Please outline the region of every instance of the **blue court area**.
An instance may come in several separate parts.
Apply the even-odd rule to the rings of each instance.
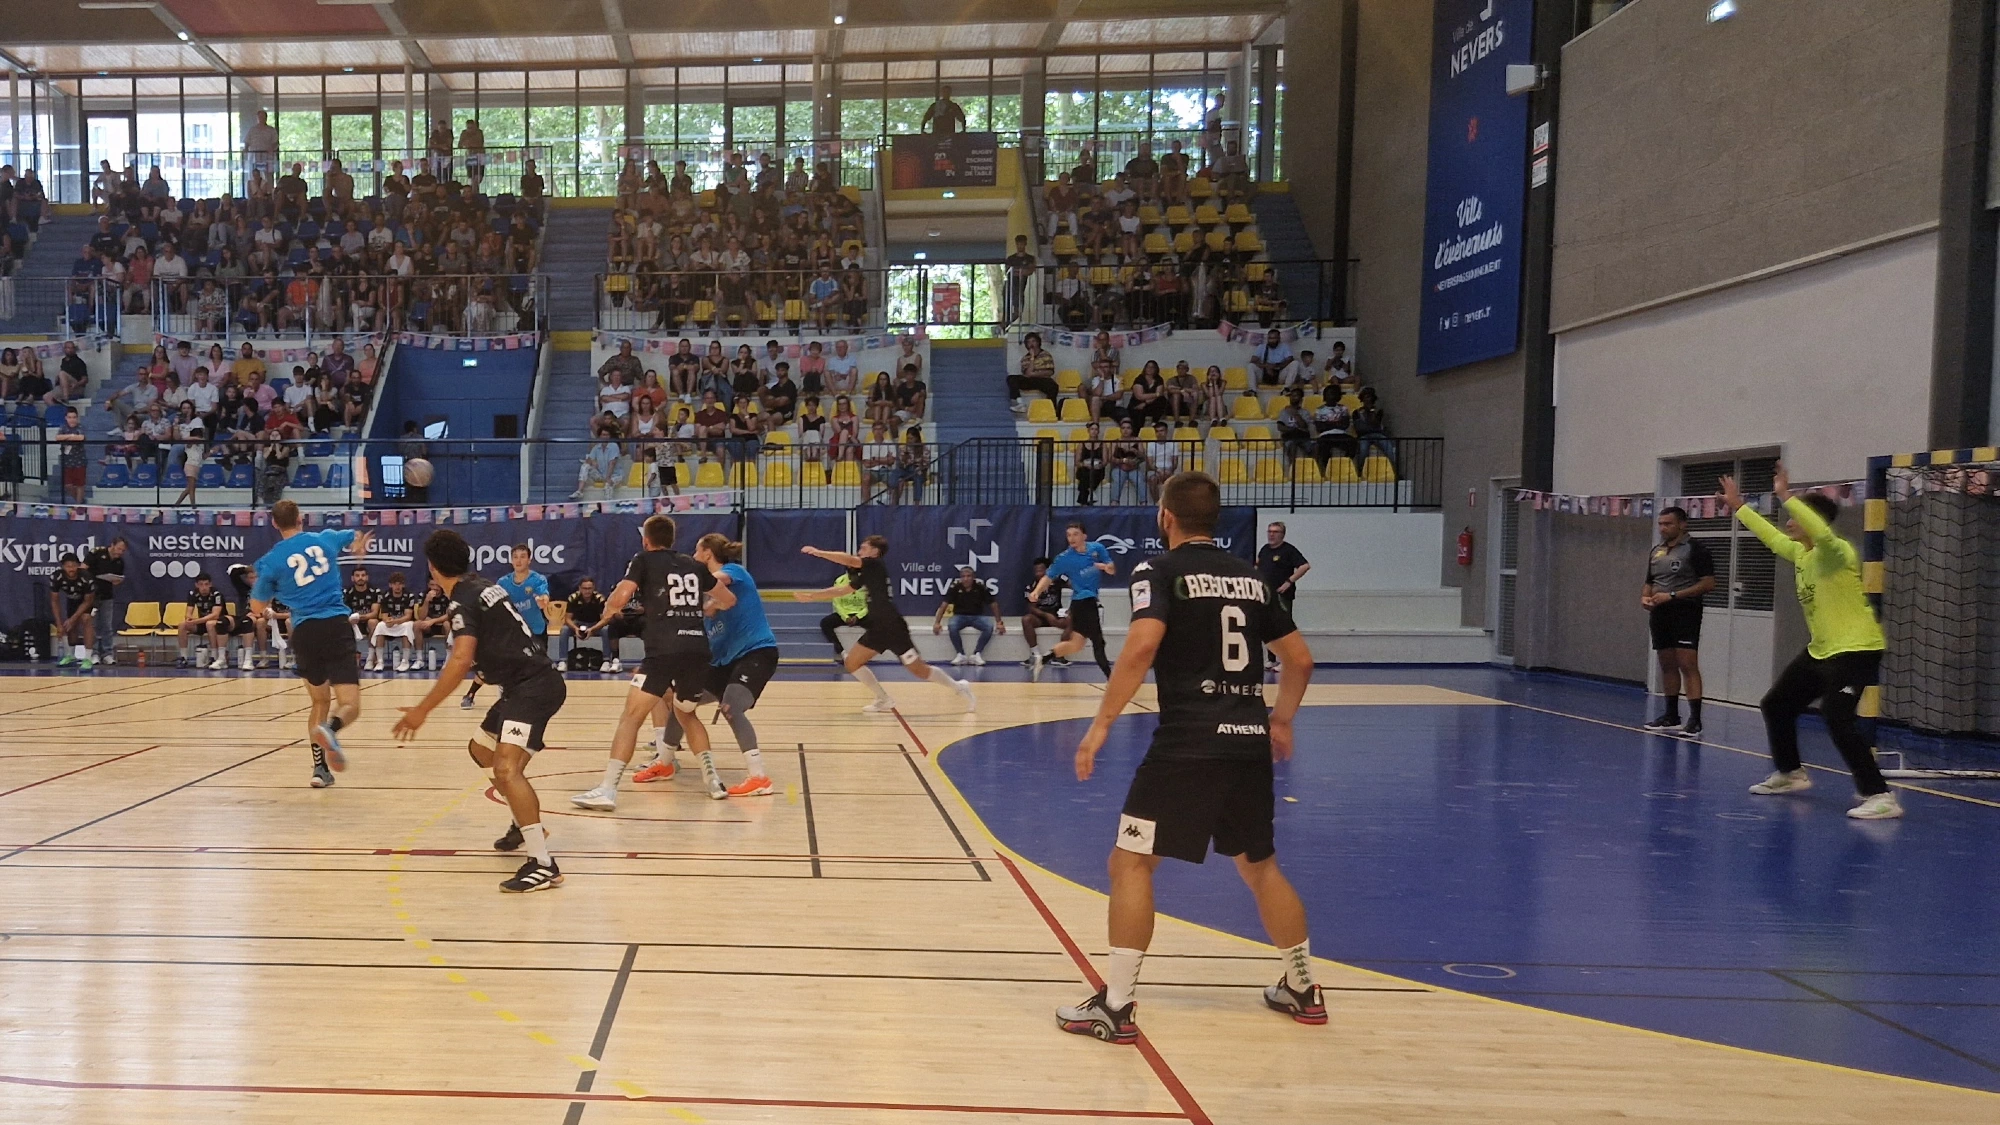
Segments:
[[[1632,687],[1474,669],[1321,671],[1318,682],[1429,683],[1521,705],[1310,706],[1299,717],[1297,759],[1278,768],[1277,834],[1281,860],[1309,904],[1315,954],[1414,980],[1647,1029],[1845,1066],[2000,1092],[2000,782],[1904,790],[1904,820],[1858,823],[1843,816],[1853,794],[1845,774],[1815,771],[1816,789],[1795,798],[1752,797],[1744,788],[1769,771],[1756,712],[1711,705],[1703,746],[1620,727],[1642,721],[1647,701]],[[1075,782],[1071,760],[1084,720],[991,731],[953,744],[939,763],[1002,841],[1034,862],[1100,891],[1108,889],[1104,866],[1126,785],[1145,750],[1153,719],[1121,718],[1091,783]],[[1166,861],[1157,886],[1161,912],[1263,941],[1252,900],[1226,859],[1195,866]],[[1808,762],[1839,763],[1816,723],[1803,734]]]

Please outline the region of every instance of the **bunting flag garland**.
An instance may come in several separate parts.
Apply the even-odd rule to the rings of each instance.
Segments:
[[[737,494],[729,490],[714,490],[641,499],[449,508],[307,509],[302,512],[306,526],[324,528],[442,525],[513,522],[550,522],[586,518],[602,513],[625,514],[667,514],[730,511],[736,506]],[[0,517],[20,516],[51,520],[116,524],[239,527],[267,526],[269,518],[266,510],[78,505],[0,501]]]
[[[1680,507],[1694,519],[1726,518],[1730,514],[1720,495],[1683,496],[1677,497],[1576,495],[1517,488],[1510,490],[1514,501],[1531,505],[1533,510],[1596,516],[1650,519],[1668,507]],[[1864,491],[1861,481],[1795,487],[1794,494],[1813,493],[1829,497],[1842,504],[1849,504]],[[1745,496],[1746,504],[1764,515],[1774,513],[1781,505],[1773,492]]]
[[[309,346],[280,346],[276,341],[240,340],[231,344],[216,338],[184,337],[155,332],[155,345],[173,351],[181,344],[186,343],[195,355],[204,356],[209,346],[223,343],[227,359],[237,359],[242,344],[248,342],[257,356],[268,364],[303,363],[310,356],[323,354],[327,340],[339,338],[351,353],[357,354],[362,346],[381,346],[385,341],[384,335],[377,333],[334,334]]]
[[[821,343],[823,354],[832,355],[835,344],[844,340],[852,353],[880,350],[899,346],[906,337],[922,344],[926,338],[922,333],[894,333],[886,332],[846,337],[816,336],[807,338],[769,334],[762,339],[779,339],[787,360],[796,360],[802,357],[810,344]],[[694,335],[656,336],[598,330],[592,334],[593,348],[613,349],[622,343],[630,343],[635,354],[671,354],[676,351],[679,340],[687,338],[698,347],[705,347],[707,340],[723,338]],[[750,342],[762,358],[762,342],[753,335],[725,341],[730,348]]]
[[[536,332],[515,333],[494,336],[464,337],[450,334],[407,332],[395,333],[395,341],[400,344],[430,350],[470,351],[513,350],[536,347],[540,342],[540,334]]]

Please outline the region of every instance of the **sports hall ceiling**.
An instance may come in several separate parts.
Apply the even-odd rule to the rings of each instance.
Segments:
[[[845,0],[845,24],[833,24],[833,0],[304,0],[0,0],[0,25],[15,30],[0,48],[0,65],[47,75],[203,73],[249,75],[277,73],[484,70],[639,66],[758,61],[768,57],[868,60],[1138,52],[1238,45],[1269,35],[1290,0]]]

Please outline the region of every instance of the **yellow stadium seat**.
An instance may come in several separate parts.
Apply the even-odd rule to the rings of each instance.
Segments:
[[[1121,388],[1130,389],[1136,382],[1144,367],[1126,367],[1121,373]]]
[[[1087,441],[1089,437],[1087,428],[1079,426],[1070,429],[1065,440],[1072,443]]]
[[[1325,482],[1335,484],[1349,484],[1360,483],[1361,479],[1350,459],[1344,456],[1337,455],[1330,458],[1325,469]]]
[[[1164,220],[1167,225],[1177,230],[1191,224],[1192,218],[1188,206],[1178,204],[1169,207],[1165,213]]]
[[[185,602],[170,602],[163,606],[160,628],[156,631],[156,635],[166,636],[177,635],[178,628],[185,619],[187,608]]]
[[[756,303],[755,317],[760,323],[771,323],[776,321],[777,313],[769,303],[761,300]]]
[[[1228,390],[1235,391],[1246,390],[1249,386],[1248,369],[1244,367],[1229,367],[1224,370],[1225,386]]]
[[[783,320],[789,325],[800,325],[806,320],[805,302],[799,298],[791,298],[784,301],[783,312]]]
[[[1142,440],[1148,442],[1152,442],[1160,440],[1160,431],[1154,425],[1148,425],[1139,431],[1137,436]]]
[[[1060,432],[1053,428],[1045,427],[1036,430],[1033,436],[1035,440],[1062,441]]]
[[[1240,201],[1229,203],[1223,215],[1224,221],[1234,226],[1244,226],[1255,222],[1254,216],[1247,205]]]
[[[1190,178],[1188,186],[1190,198],[1199,200],[1212,198],[1215,193],[1213,181],[1206,176],[1197,175]]]
[[[1062,407],[1060,420],[1064,422],[1080,423],[1089,421],[1088,403],[1084,400],[1076,397],[1071,397],[1064,400]],[[1031,418],[1031,422],[1039,420]]]
[[[1262,283],[1269,274],[1270,266],[1265,262],[1252,262],[1244,264],[1244,279],[1251,283]],[[1239,235],[1239,247],[1241,241]]]
[[[859,461],[844,460],[836,462],[832,483],[837,486],[855,487],[861,484],[861,468]]]
[[[1237,437],[1233,427],[1226,423],[1219,423],[1210,427],[1208,436],[1222,443],[1232,443],[1236,441]]]
[[[1173,244],[1175,253],[1185,256],[1193,251],[1197,244],[1196,236],[1192,230],[1184,229],[1176,234]]]
[[[730,474],[732,487],[745,488],[757,487],[759,480],[759,475],[757,463],[753,461],[739,461],[733,466]]]
[[[1177,441],[1200,441],[1202,436],[1198,427],[1192,426],[1177,426],[1173,432],[1173,438]]]
[[[1301,484],[1315,484],[1322,483],[1323,479],[1317,461],[1310,457],[1299,457],[1293,463],[1296,481]]]
[[[1144,252],[1149,255],[1163,256],[1171,252],[1171,244],[1165,235],[1158,231],[1151,231],[1144,236],[1142,247]]]
[[[1232,417],[1238,419],[1260,419],[1264,417],[1262,404],[1255,395],[1246,393],[1237,397],[1232,412]]]
[[[675,480],[678,487],[683,488],[691,487],[693,479],[693,471],[685,461],[677,461],[672,464]]]
[[[1194,222],[1198,225],[1204,227],[1213,227],[1223,222],[1221,213],[1212,203],[1203,203],[1196,207],[1194,214]]]
[[[824,464],[818,460],[809,460],[802,463],[799,476],[801,486],[815,488],[824,486],[827,482]]]
[[[693,486],[701,488],[721,488],[727,486],[720,463],[713,461],[702,461],[695,474]]]
[[[1394,483],[1398,479],[1393,464],[1389,459],[1378,454],[1371,454],[1365,461],[1361,470],[1361,478],[1368,483]]]
[[[1228,253],[1231,248],[1231,241],[1229,235],[1219,228],[1208,230],[1203,241],[1211,253]]]
[[[1235,236],[1233,242],[1233,250],[1238,253],[1251,254],[1261,252],[1264,248],[1260,234],[1252,228],[1240,231]],[[1258,278],[1253,280],[1262,280]]]
[[[1151,203],[1141,205],[1138,209],[1137,216],[1142,224],[1149,227],[1159,225],[1162,220],[1162,215],[1158,206]]]
[[[1221,458],[1219,469],[1219,484],[1245,484],[1250,482],[1250,475],[1244,458],[1239,455],[1229,454]]]
[[[1361,400],[1357,394],[1349,393],[1341,395],[1341,404],[1351,411],[1360,409],[1361,405]]]
[[[1110,265],[1098,265],[1091,268],[1089,279],[1090,284],[1094,287],[1101,287],[1110,285],[1116,279],[1116,271]]]
[[[862,197],[860,189],[854,185],[843,185],[840,189],[840,194],[846,198],[852,203],[859,205],[862,201]]]
[[[1272,396],[1265,406],[1267,418],[1276,419],[1289,404],[1289,399],[1282,394]]]
[[[614,273],[606,276],[604,280],[604,289],[606,293],[627,293],[632,287],[632,277],[628,274]]]
[[[118,635],[123,636],[149,636],[160,626],[163,611],[159,602],[129,602],[124,617],[124,628],[120,629]]]
[[[1056,381],[1060,389],[1066,394],[1075,394],[1081,385],[1082,377],[1080,370],[1075,369],[1065,369],[1057,371]]]
[[[1078,252],[1078,246],[1075,238],[1067,234],[1057,234],[1053,240],[1052,245],[1052,251],[1059,258],[1074,257]]]
[[[647,485],[647,464],[642,461],[634,461],[629,466],[624,485],[629,488],[642,489]]]
[[[1317,393],[1309,393],[1302,398],[1302,409],[1309,414],[1317,410],[1324,405],[1324,397]]]
[[[1026,420],[1031,423],[1046,423],[1058,421],[1054,404],[1045,398],[1038,397],[1029,400]]]
[[[780,429],[769,432],[765,438],[767,446],[790,446],[795,442],[792,433],[787,430]]]
[[[697,206],[704,211],[713,210],[715,206],[715,191],[711,189],[706,189],[699,192],[696,197]]]
[[[1251,304],[1248,293],[1241,286],[1233,286],[1224,292],[1224,302],[1226,310],[1233,315],[1241,316],[1250,312]]]
[[[1241,439],[1246,442],[1259,441],[1274,441],[1275,433],[1271,427],[1261,424],[1256,424],[1245,427]]]
[[[783,488],[792,486],[794,479],[793,467],[790,459],[774,458],[767,461],[764,466],[762,484],[768,488]]]
[[[1282,457],[1274,451],[1265,450],[1256,458],[1254,478],[1257,483],[1277,484],[1285,481],[1285,465]]]
[[[859,240],[849,239],[842,247],[842,255],[858,258],[862,255],[865,249],[863,243]]]
[[[693,304],[692,318],[697,325],[702,326],[710,325],[715,319],[716,308],[713,302],[708,300],[698,300]]]

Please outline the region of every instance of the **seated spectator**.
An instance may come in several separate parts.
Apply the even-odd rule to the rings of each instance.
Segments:
[[[1060,387],[1055,378],[1054,356],[1044,350],[1041,334],[1032,331],[1023,338],[1024,351],[1017,373],[1009,376],[1007,381],[1010,400],[1010,409],[1017,414],[1025,414],[1026,406],[1022,399],[1022,392],[1032,390],[1042,393],[1059,408],[1061,395]]]
[[[581,461],[577,489],[572,494],[571,499],[580,498],[586,489],[597,488],[607,488],[611,486],[616,465],[621,455],[619,445],[601,430],[598,437],[588,448]]]
[[[1288,463],[1300,456],[1312,456],[1315,451],[1315,435],[1314,424],[1303,408],[1304,389],[1294,385],[1286,393],[1286,404],[1280,411],[1276,419],[1277,430]]]
[[[1095,504],[1095,493],[1105,480],[1107,457],[1106,445],[1102,439],[1100,422],[1092,421],[1086,425],[1086,438],[1074,446],[1073,477],[1076,489],[1076,504],[1084,506]]]
[[[912,363],[904,365],[894,385],[894,414],[896,419],[905,424],[920,421],[924,418],[927,405],[927,387],[918,377],[919,366]]]
[[[1138,438],[1134,419],[1129,415],[1120,421],[1118,434],[1108,449],[1109,475],[1109,493],[1106,504],[1117,506],[1125,503],[1124,497],[1129,489],[1133,504],[1142,504],[1147,498],[1144,476],[1146,464],[1145,457],[1145,445]]]
[[[20,353],[21,368],[13,383],[13,398],[19,402],[53,404],[54,384],[46,377],[40,355],[32,348],[25,348]]]
[[[773,425],[784,425],[790,423],[796,415],[800,391],[798,385],[792,380],[789,363],[781,360],[774,365],[775,379],[759,394],[765,413],[773,419]]]
[[[1249,365],[1256,372],[1258,385],[1274,387],[1280,385],[1283,371],[1295,361],[1291,347],[1283,342],[1282,332],[1274,328],[1267,333],[1265,339],[1251,355]]]
[[[1302,349],[1298,353],[1297,358],[1282,369],[1279,374],[1279,386],[1286,388],[1300,388],[1306,390],[1317,390],[1324,376],[1324,372],[1314,366],[1314,352]]]
[[[1145,452],[1146,466],[1147,499],[1152,502],[1158,502],[1163,484],[1180,470],[1181,444],[1161,431],[1152,442],[1147,443]]]
[[[1357,446],[1349,430],[1352,421],[1350,412],[1337,397],[1328,397],[1313,413],[1312,421],[1315,433],[1315,458],[1324,472],[1333,455],[1338,454],[1352,458]]]
[[[897,488],[900,451],[885,422],[877,421],[872,424],[869,440],[862,449],[861,457],[864,473],[861,503],[869,504],[878,490],[884,494],[893,494]]]
[[[1125,404],[1125,393],[1115,366],[1109,362],[1100,360],[1094,364],[1091,378],[1082,386],[1091,421],[1109,420],[1115,423],[1124,416]]]
[[[1360,407],[1352,412],[1352,426],[1359,445],[1355,455],[1357,462],[1364,462],[1373,452],[1378,451],[1393,462],[1396,456],[1397,445],[1387,434],[1386,415],[1379,405],[1374,387],[1363,387],[1359,393]]]

